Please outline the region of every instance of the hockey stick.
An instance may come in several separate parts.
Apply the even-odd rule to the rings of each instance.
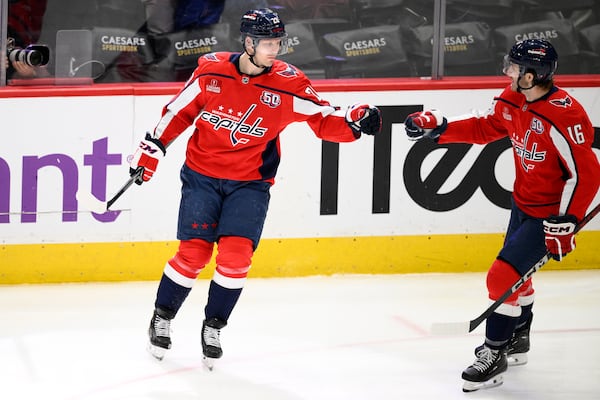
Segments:
[[[452,335],[465,334],[473,331],[495,311],[501,304],[524,284],[531,276],[545,265],[550,260],[550,255],[548,252],[534,265],[511,287],[498,299],[493,303],[479,316],[473,320],[466,322],[434,323],[431,328],[432,335]],[[597,204],[582,220],[575,229],[575,233],[579,232],[584,226],[600,212],[600,204]]]
[[[109,209],[114,203],[136,180],[142,176],[144,169],[143,167],[138,167],[135,172],[126,182],[112,198],[107,201],[102,201],[92,194],[88,192],[83,193],[77,192],[76,196],[77,200],[81,203],[84,209],[98,214],[102,214],[109,210]],[[172,142],[166,145],[164,150],[166,154],[166,150]]]
[[[95,196],[88,192],[77,192],[76,197],[79,203],[80,202],[83,209],[99,214],[105,213],[114,203],[143,173],[143,168],[138,168],[136,171],[119,190],[114,196],[107,201],[100,200]]]

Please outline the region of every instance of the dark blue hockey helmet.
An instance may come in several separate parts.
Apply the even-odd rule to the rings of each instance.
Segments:
[[[270,9],[256,9],[248,11],[242,16],[240,30],[242,34],[258,39],[267,38],[282,38],[287,36],[284,24],[279,17],[278,14]]]
[[[288,49],[288,42],[284,24],[279,17],[277,13],[267,8],[263,9],[255,9],[247,11],[242,17],[240,31],[242,35],[242,43],[246,37],[250,37],[256,47],[261,39],[281,39],[278,55],[286,54]]]
[[[505,68],[511,63],[519,65],[519,76],[523,76],[526,73],[531,72],[534,76],[534,84],[546,83],[551,80],[557,68],[558,54],[550,42],[540,39],[529,39],[516,43],[505,57]]]

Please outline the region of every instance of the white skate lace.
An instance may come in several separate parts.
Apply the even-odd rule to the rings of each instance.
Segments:
[[[472,367],[482,373],[488,369],[494,362],[497,351],[493,351],[491,348],[484,347],[476,354],[477,358],[473,364]]]
[[[220,335],[220,330],[218,329],[207,326],[206,327],[205,325],[203,334],[205,343],[210,346],[219,347],[220,349],[220,343],[219,339]]]
[[[170,337],[170,320],[161,318],[161,317],[157,315],[155,319],[154,326],[155,331],[157,337]]]

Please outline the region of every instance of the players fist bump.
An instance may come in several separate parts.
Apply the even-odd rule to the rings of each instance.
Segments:
[[[447,120],[438,109],[433,109],[424,111],[413,113],[408,116],[405,121],[405,129],[409,140],[417,141],[426,138],[435,140],[447,129]]]
[[[377,107],[367,104],[358,103],[348,107],[345,118],[348,124],[354,133],[356,138],[360,137],[361,133],[369,135],[373,135],[380,132],[382,120],[380,111]]]
[[[146,133],[145,138],[141,141],[130,162],[130,176],[135,177],[135,183],[139,185],[146,181],[150,180],[156,170],[159,161],[166,153],[165,146],[161,143],[159,139],[154,138],[148,133]]]

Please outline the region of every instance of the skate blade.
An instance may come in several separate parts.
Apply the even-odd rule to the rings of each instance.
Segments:
[[[487,381],[483,382],[477,382],[465,381],[463,387],[463,392],[471,392],[476,391],[482,389],[487,389],[495,387],[501,385],[503,382],[503,377],[501,374],[494,377]]]
[[[212,371],[214,367],[216,358],[214,358],[203,356],[203,357],[202,361],[205,367],[210,371]]]
[[[163,359],[166,352],[166,349],[153,345],[150,343],[148,343],[147,350],[153,357],[160,361]]]
[[[515,353],[513,354],[507,355],[507,362],[509,366],[514,366],[523,365],[527,363],[528,361],[527,353]]]

